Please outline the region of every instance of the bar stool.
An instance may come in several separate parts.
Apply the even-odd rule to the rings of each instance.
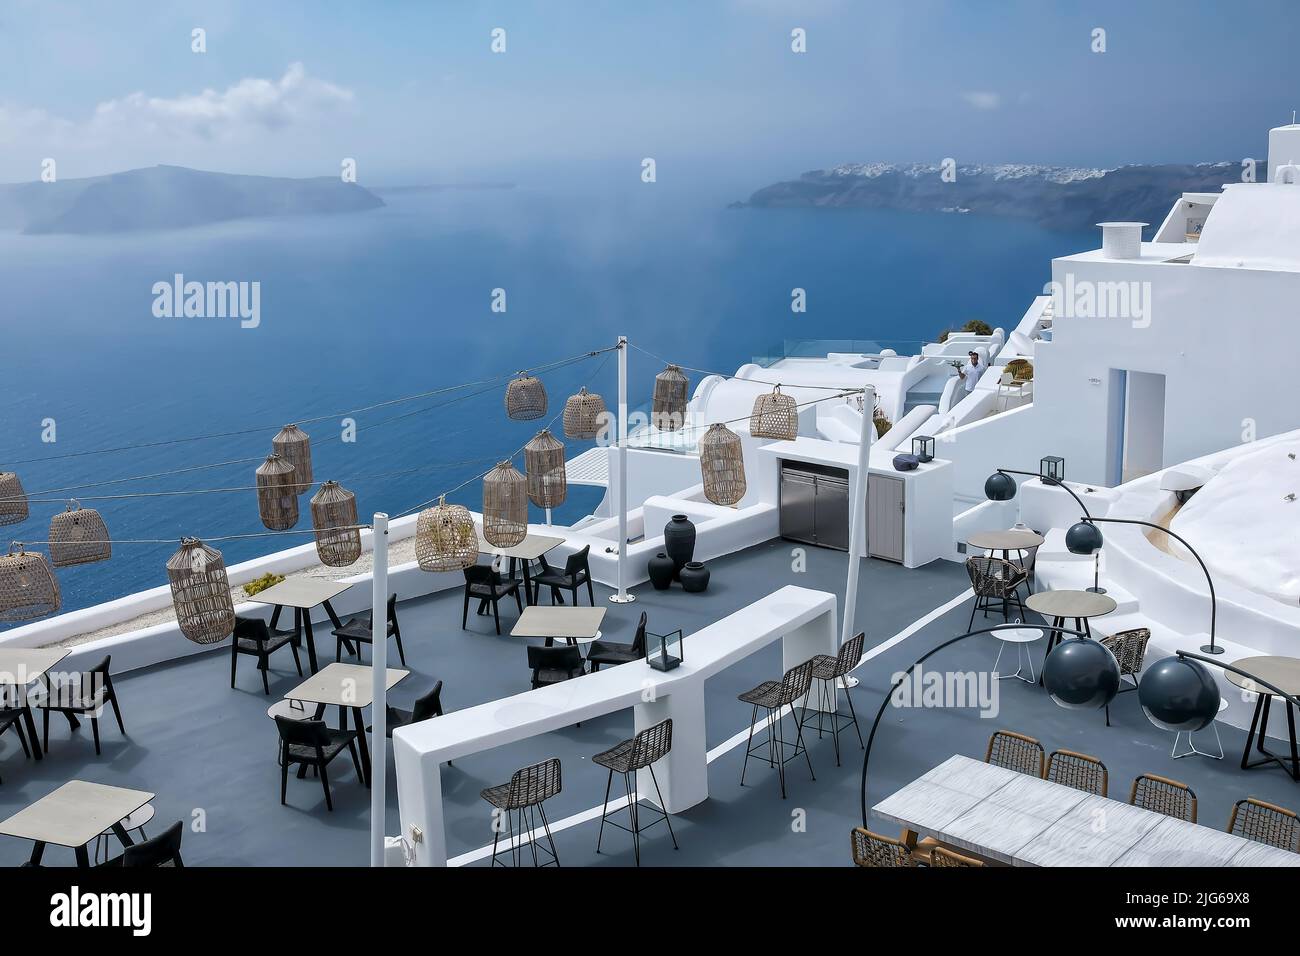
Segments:
[[[631,827],[609,820],[609,825],[632,833],[636,866],[640,865],[640,832],[662,821],[667,823],[675,850],[678,846],[654,771],[653,764],[668,754],[672,744],[672,720],[669,718],[636,734],[633,739],[622,741],[613,748],[593,756],[592,761],[609,770],[596,853],[600,853],[603,830],[609,816],[608,801],[614,772],[622,774],[627,802],[626,806],[614,810],[627,809]],[[655,788],[658,806],[651,808],[660,815],[643,827],[640,823],[640,808],[637,784],[637,770],[648,769]]]
[[[816,779],[803,738],[800,720],[794,713],[794,705],[796,701],[807,696],[810,689],[815,657],[787,671],[780,682],[768,681],[738,696],[739,700],[753,704],[751,723],[740,783],[743,787],[749,756],[754,753],[752,745],[754,726],[757,721],[757,712],[760,707],[765,709],[767,737],[766,743],[769,766],[778,769],[782,799],[786,798],[784,765],[802,753],[806,759],[812,779]],[[786,741],[781,732],[782,709],[788,706],[796,727],[796,738],[793,743]],[[787,745],[794,748],[788,757],[785,752]]]
[[[509,836],[512,865],[519,866],[520,849],[526,834],[530,834],[528,842],[531,850],[534,866],[559,866],[558,856],[543,805],[544,801],[560,793],[562,788],[561,767],[559,758],[551,758],[546,761],[515,771],[509,783],[482,790],[480,796],[497,810],[504,813]],[[501,832],[500,817],[494,812],[494,836],[491,866],[506,865],[497,861],[498,843]],[[539,816],[549,846],[540,846],[536,833],[536,823]],[[551,854],[548,862],[539,862],[538,849]],[[515,819],[519,823],[519,840],[515,836]]]
[[[838,656],[820,655],[813,659],[812,679],[818,682],[818,706],[815,716],[819,740],[823,733],[823,719],[828,718],[831,725],[837,768],[840,764],[839,732],[850,724],[854,725],[861,747],[864,747],[853,703],[846,683],[844,689],[849,708],[849,714],[841,714],[838,709],[837,685],[861,662],[865,634],[860,632],[841,646]],[[808,713],[806,699],[800,726],[806,726],[815,718]]]

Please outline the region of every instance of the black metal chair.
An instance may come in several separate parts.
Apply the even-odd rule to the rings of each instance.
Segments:
[[[810,690],[815,659],[810,659],[785,672],[780,682],[768,681],[738,696],[739,700],[753,704],[750,729],[740,782],[743,787],[749,756],[754,753],[752,745],[754,727],[758,718],[758,708],[765,708],[767,758],[770,766],[778,770],[782,799],[786,797],[784,765],[802,753],[806,759],[812,779],[816,779],[802,735],[801,721],[794,711],[795,702],[807,695]],[[792,744],[784,739],[781,730],[782,710],[785,706],[790,708],[790,715],[796,727],[796,738]],[[788,746],[794,746],[788,757],[785,751]]]
[[[609,824],[632,834],[635,863],[640,866],[640,832],[659,822],[666,822],[675,850],[678,846],[652,765],[670,752],[672,741],[672,720],[669,718],[636,734],[633,739],[622,741],[614,747],[593,756],[593,762],[609,770],[596,852],[600,853],[603,830],[609,815],[608,804],[613,775],[616,771],[623,776],[627,805],[614,810],[626,809],[629,815],[630,827],[608,819]],[[644,826],[640,824],[640,801],[637,782],[637,771],[648,768],[656,793],[658,805],[650,807],[658,816]]]
[[[113,867],[148,868],[169,866],[180,867],[184,866],[180,853],[180,848],[183,831],[183,821],[178,821],[156,837],[126,847],[120,856],[102,865]]]
[[[499,601],[503,598],[513,595],[515,599],[519,613],[523,611],[518,581],[514,579],[503,579],[499,573],[489,566],[483,565],[472,565],[464,569],[465,583],[464,603],[462,621],[462,629],[466,628],[470,601],[472,597],[480,600],[479,614],[485,614],[488,603],[490,603],[496,626],[496,633],[500,635]]]
[[[281,771],[281,806],[286,802],[288,773],[291,763],[314,769],[318,773],[324,792],[327,809],[333,811],[332,798],[327,775],[327,765],[345,749],[350,752],[359,781],[365,781],[355,744],[356,730],[329,729],[323,720],[292,720],[276,715],[275,720],[281,741],[280,761]]]
[[[616,643],[599,639],[589,645],[587,659],[592,673],[597,672],[602,664],[617,665],[643,659],[645,655],[646,641],[647,614],[642,612],[631,644]]]
[[[49,681],[45,686],[46,697],[39,705],[43,713],[43,749],[48,752],[49,717],[51,712],[64,713],[74,731],[77,726],[76,717],[87,717],[91,723],[96,755],[101,753],[98,722],[104,707],[111,704],[120,733],[126,735],[118,701],[109,671],[111,655],[107,655],[89,671],[60,682]]]
[[[298,648],[299,640],[293,631],[273,630],[266,622],[259,619],[236,617],[231,646],[231,689],[235,687],[238,655],[247,655],[257,657],[257,666],[260,671],[265,694],[270,694],[268,676],[270,654],[286,646],[291,649],[298,675],[303,676]]]
[[[544,802],[562,791],[561,763],[557,757],[545,761],[516,771],[508,784],[483,789],[479,795],[494,808],[493,819],[494,842],[490,866],[506,865],[497,861],[499,838],[504,827],[508,832],[513,866],[519,866],[519,852],[527,835],[534,866],[559,865],[558,856],[544,808]],[[540,845],[536,831],[539,817],[549,847]],[[550,854],[550,862],[540,862],[539,849]],[[517,841],[515,830],[516,821],[519,831]]]
[[[564,590],[571,592],[574,606],[578,604],[578,589],[585,584],[589,594],[589,602],[594,608],[594,593],[589,566],[590,544],[567,557],[563,572],[550,567],[544,555],[539,558],[542,568],[540,573],[532,577],[534,592],[531,601],[536,605],[542,586],[549,587],[551,592],[551,604],[564,603],[559,591]]]
[[[344,644],[348,646],[349,652],[360,656],[361,645],[368,645],[372,643],[373,612],[362,616],[354,616],[332,632],[336,638],[336,661],[340,660]],[[387,618],[386,635],[396,639],[396,644],[402,665],[406,665],[396,609],[397,594],[388,595],[386,612]],[[354,652],[352,648],[353,641],[357,645]]]
[[[529,645],[527,649],[528,666],[532,669],[532,687],[535,689],[578,677],[584,675],[583,660],[580,648],[575,645],[558,645],[550,647]]]
[[[850,725],[854,725],[861,747],[864,747],[851,695],[846,684],[843,691],[849,707],[849,714],[841,714],[838,709],[838,686],[849,672],[860,663],[865,639],[864,633],[860,632],[841,646],[837,656],[821,655],[814,657],[812,679],[817,682],[818,696],[818,707],[814,714],[809,714],[805,700],[801,722],[804,727],[815,720],[819,739],[824,731],[823,722],[829,720],[837,766],[841,765],[838,737],[841,730]]]
[[[989,610],[1001,609],[1005,621],[1010,621],[1010,609],[1012,604],[1019,608],[1022,619],[1027,616],[1017,588],[1027,580],[1027,572],[1017,564],[1000,558],[981,556],[967,557],[965,565],[975,596],[975,600],[967,630],[972,630],[976,611],[983,611],[986,618]]]
[[[0,736],[11,727],[13,727],[26,757],[30,759],[32,755],[27,738],[24,724],[31,721],[30,709],[20,690],[11,686],[0,686]],[[23,703],[19,706],[16,701],[23,698]]]

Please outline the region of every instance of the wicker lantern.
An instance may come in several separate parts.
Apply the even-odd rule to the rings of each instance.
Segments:
[[[318,555],[323,565],[331,567],[345,567],[355,563],[362,553],[362,547],[355,495],[333,480],[324,482],[310,500],[310,509]]]
[[[82,509],[78,501],[72,500],[64,512],[55,515],[51,520],[49,532],[49,542],[51,563],[56,568],[107,560],[111,557],[111,544],[105,523],[99,512],[93,509]]]
[[[741,441],[739,437],[724,424],[714,423],[698,442],[703,479],[704,492],[709,501],[719,505],[733,505],[743,498],[747,490]]]
[[[540,379],[520,370],[518,378],[512,380],[508,385],[505,397],[505,405],[509,419],[514,420],[534,420],[542,417],[547,413],[548,401],[545,389]]]
[[[16,473],[10,472],[0,472],[0,525],[7,525],[17,523],[26,520],[29,514],[28,500],[20,480]]]
[[[521,543],[527,535],[528,500],[526,480],[508,460],[500,463],[487,474],[483,481],[483,493],[484,497],[483,516],[484,537],[491,545],[501,548],[509,548]]]
[[[422,511],[417,519],[416,536],[416,557],[421,570],[437,572],[458,571],[476,563],[479,550],[478,536],[471,513],[461,505],[447,505],[442,495],[437,506]]]
[[[235,621],[234,609],[225,565],[221,552],[194,538],[183,538],[179,549],[168,561],[166,567],[178,623],[185,637],[197,644],[212,644],[223,640],[233,632]]]
[[[567,494],[567,479],[563,444],[553,437],[549,429],[543,429],[524,447],[525,468],[527,479],[528,497],[539,508],[554,508],[563,503]]]
[[[283,458],[274,454],[268,456],[265,461],[256,471],[256,483],[259,514],[263,524],[268,529],[278,531],[290,529],[298,522],[299,514],[294,466]]]
[[[798,432],[798,421],[796,403],[794,397],[782,394],[778,384],[770,394],[761,394],[755,400],[750,421],[750,433],[753,437],[784,440],[795,440]]]
[[[295,483],[294,493],[300,495],[307,491],[314,484],[309,436],[295,425],[291,424],[286,426],[272,439],[273,453],[286,460],[295,470]]]
[[[37,552],[26,552],[21,542],[14,542],[5,557],[0,557],[0,621],[7,622],[23,621],[58,612],[61,606],[61,598],[58,583],[44,556]]]
[[[563,428],[565,437],[572,439],[595,439],[598,435],[607,410],[604,400],[600,395],[589,393],[584,385],[577,394],[570,396],[566,402],[563,415]]]
[[[686,419],[689,381],[679,366],[670,364],[655,377],[652,401],[652,423],[656,428],[666,431],[677,431],[683,427]]]

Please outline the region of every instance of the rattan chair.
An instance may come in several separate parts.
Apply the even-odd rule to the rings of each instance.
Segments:
[[[593,762],[609,770],[596,852],[600,853],[605,823],[632,833],[635,864],[640,866],[640,832],[659,822],[666,822],[675,850],[678,846],[652,765],[670,752],[672,743],[672,720],[669,718],[636,734],[634,738],[620,742],[614,747],[593,756]],[[640,822],[641,809],[637,783],[637,770],[648,769],[656,793],[658,805],[649,807],[656,818],[643,826]],[[624,809],[628,811],[630,827],[609,819],[608,803],[614,772],[622,774],[627,803],[625,807],[616,808],[614,812]]]
[[[336,661],[340,660],[344,644],[348,647],[350,653],[355,653],[359,658],[361,645],[372,643],[372,612],[362,616],[354,616],[332,632],[336,638]],[[395,638],[396,645],[402,665],[406,665],[397,614],[397,594],[389,594],[386,607],[387,626],[386,624],[386,636]],[[355,642],[357,646],[354,652],[351,644]]]
[[[1251,798],[1240,800],[1234,805],[1226,831],[1252,841],[1290,851],[1297,851],[1297,837],[1300,833],[1296,813],[1278,806]]]
[[[932,867],[963,867],[976,868],[985,866],[984,861],[958,853],[954,851],[940,846],[931,848],[930,859],[928,865]]]
[[[966,569],[976,596],[967,630],[972,630],[976,611],[983,611],[986,618],[989,610],[1000,606],[1005,623],[1010,620],[1010,611],[1013,604],[1018,608],[1022,619],[1027,616],[1017,588],[1027,580],[1027,572],[1017,564],[1000,558],[985,556],[973,556],[966,559]]]
[[[1108,771],[1104,764],[1096,757],[1068,750],[1057,750],[1051,754],[1047,765],[1046,780],[1089,793],[1104,797],[1108,795]]]
[[[1146,628],[1137,628],[1117,632],[1098,641],[1111,651],[1119,665],[1120,671],[1120,693],[1138,690],[1138,677],[1143,667],[1146,648],[1150,637],[1150,630]],[[1106,720],[1109,727],[1109,705],[1106,705]],[[1132,684],[1127,684],[1122,680],[1127,675],[1131,680]]]
[[[63,713],[69,721],[70,729],[77,730],[77,716],[88,718],[91,724],[96,755],[100,755],[99,719],[105,707],[111,705],[121,734],[125,735],[123,720],[109,669],[112,655],[108,655],[87,672],[75,675],[64,681],[47,683],[45,699],[39,703],[43,716],[43,749],[48,753],[49,719],[51,712]]]
[[[1039,778],[1043,777],[1045,770],[1045,751],[1040,742],[1033,738],[1008,730],[1000,730],[991,735],[986,753],[985,762],[997,766]]]
[[[317,772],[324,792],[327,810],[333,811],[332,797],[328,779],[327,765],[345,749],[350,752],[358,779],[364,783],[365,779],[355,745],[356,730],[330,729],[323,720],[294,720],[276,715],[275,720],[281,743],[279,758],[281,770],[281,806],[286,803],[288,773],[291,764],[298,764],[305,770],[308,766]]]
[[[1186,784],[1153,774],[1143,774],[1134,779],[1130,792],[1129,804],[1193,823],[1197,823],[1197,798],[1194,791]]]
[[[512,595],[515,599],[519,613],[523,610],[519,590],[520,583],[513,579],[504,580],[499,573],[489,566],[476,564],[463,569],[465,584],[462,629],[466,628],[470,599],[479,598],[480,604],[477,614],[485,614],[490,602],[497,634],[500,635],[499,601]]]
[[[864,747],[852,698],[846,683],[843,689],[849,708],[849,714],[841,714],[838,709],[838,689],[845,676],[861,662],[865,634],[860,632],[843,644],[837,656],[821,655],[813,658],[813,676],[818,694],[817,709],[809,713],[805,699],[801,723],[805,726],[815,721],[819,738],[823,735],[824,723],[829,720],[837,766],[841,765],[838,739],[840,731],[850,725],[854,726],[860,743],[860,747]]]
[[[237,616],[231,642],[231,689],[235,687],[237,661],[240,654],[257,657],[257,667],[260,672],[265,695],[270,693],[268,676],[270,655],[275,651],[287,646],[291,649],[298,675],[303,675],[298,648],[299,639],[294,631],[278,631],[260,619],[245,618]]]
[[[544,807],[544,802],[562,791],[561,765],[559,758],[551,758],[546,761],[515,771],[509,783],[481,790],[480,796],[494,808],[493,819],[494,841],[490,866],[505,865],[497,860],[499,839],[504,825],[509,837],[512,863],[518,867],[521,849],[526,841],[531,851],[534,866],[559,865],[557,852]],[[536,829],[539,817],[549,846],[541,846]],[[548,862],[540,862],[539,849],[552,857]],[[518,823],[518,840],[515,829]]]
[[[810,659],[785,672],[780,682],[768,681],[738,696],[739,700],[753,705],[750,729],[740,782],[743,787],[749,756],[754,753],[753,734],[760,707],[764,709],[767,738],[759,747],[766,746],[769,766],[778,770],[782,799],[786,797],[784,765],[802,753],[806,759],[812,779],[816,779],[802,734],[802,724],[795,712],[795,703],[809,693],[815,659]],[[782,710],[787,707],[796,729],[796,739],[792,744],[784,739],[781,730]],[[792,750],[787,757],[786,748],[792,746]]]
[[[861,867],[882,867],[886,868],[913,867],[918,865],[913,859],[910,848],[901,840],[874,833],[858,826],[851,831],[851,845],[854,864]]]

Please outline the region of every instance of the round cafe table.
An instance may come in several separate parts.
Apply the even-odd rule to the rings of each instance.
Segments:
[[[1019,553],[1041,546],[1045,542],[1045,538],[1032,530],[1024,529],[1007,529],[972,533],[967,539],[967,547],[991,552],[1001,551],[1004,560],[1010,561],[1010,552],[1015,551]],[[1029,588],[1028,579],[1025,586]]]
[[[1117,603],[1108,595],[1078,590],[1053,590],[1032,594],[1025,601],[1026,606],[1045,618],[1050,617],[1052,621],[1043,665],[1053,648],[1064,640],[1062,631],[1065,627],[1067,619],[1074,619],[1073,630],[1083,632],[1087,637],[1092,638],[1089,622],[1090,617],[1102,616],[1115,610]],[[1043,684],[1041,668],[1038,683]]]
[[[1289,701],[1285,701],[1290,745],[1290,759],[1270,753],[1264,745],[1273,692],[1248,678],[1230,671],[1223,671],[1228,680],[1245,691],[1258,695],[1250,729],[1247,736],[1241,763],[1242,769],[1250,769],[1276,762],[1295,779],[1300,780],[1300,754],[1297,747],[1294,707]],[[1232,662],[1234,666],[1255,675],[1259,680],[1266,681],[1293,697],[1300,697],[1300,659],[1280,656],[1254,656]],[[1254,761],[1249,760],[1252,743],[1263,757]]]

